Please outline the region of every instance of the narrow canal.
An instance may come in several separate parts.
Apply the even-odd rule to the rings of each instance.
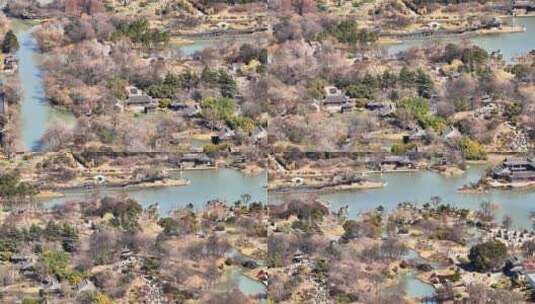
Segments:
[[[74,127],[76,123],[76,119],[73,114],[68,111],[52,106],[46,97],[44,87],[43,78],[43,74],[39,66],[42,59],[42,55],[39,51],[37,43],[32,34],[33,29],[37,23],[35,22],[17,19],[10,19],[14,31],[19,41],[20,48],[16,54],[19,60],[18,76],[21,82],[22,96],[20,111],[19,128],[17,151],[24,152],[34,152],[42,150],[42,144],[41,140],[47,129],[55,124],[62,124],[68,127]],[[191,55],[208,47],[216,44],[220,41],[215,40],[198,40],[191,44],[183,45],[179,47],[181,51],[184,55]]]
[[[12,19],[12,25],[19,40],[20,48],[17,54],[20,61],[18,75],[20,79],[23,97],[21,104],[21,110],[19,122],[20,131],[18,149],[20,151],[40,151],[42,147],[41,138],[49,127],[57,122],[69,126],[74,126],[76,119],[71,113],[53,107],[46,98],[43,83],[43,76],[39,68],[40,56],[36,42],[31,33],[34,25],[30,22]],[[500,50],[507,62],[511,62],[515,56],[528,52],[535,48],[535,17],[516,17],[516,24],[525,26],[527,31],[520,33],[507,33],[466,38],[473,43],[489,51]],[[218,40],[199,40],[191,44],[180,46],[183,55],[190,55],[207,47],[218,44]],[[407,50],[411,47],[432,43],[434,39],[408,41],[386,47],[388,52],[392,54]],[[458,42],[463,39],[459,37],[452,37],[438,40]]]
[[[11,19],[11,23],[14,31],[19,41],[20,48],[16,54],[19,60],[18,76],[20,79],[23,98],[22,96],[20,111],[18,151],[41,151],[41,139],[48,127],[55,123],[61,123],[71,126],[76,122],[74,116],[66,111],[56,109],[50,104],[45,96],[43,77],[39,65],[41,59],[36,42],[32,35],[33,25],[30,21],[23,21],[16,19]]]
[[[433,296],[435,291],[433,286],[420,280],[417,275],[418,275],[417,271],[413,270],[404,274],[401,278],[402,283],[404,283],[406,292],[408,296],[414,299],[419,299]],[[436,263],[430,262],[426,260],[422,257],[415,251],[413,249],[409,249],[403,258],[409,261],[413,261],[417,263],[422,263],[427,264],[436,269],[438,265]]]
[[[243,194],[250,194],[250,202],[267,202],[267,192],[265,188],[267,184],[267,176],[266,172],[254,175],[248,175],[233,169],[220,169],[216,170],[208,170],[186,171],[175,177],[188,179],[191,183],[185,186],[160,187],[156,188],[132,189],[103,188],[84,191],[82,190],[65,192],[65,197],[43,200],[44,207],[51,207],[69,201],[84,200],[98,195],[102,197],[106,195],[117,195],[125,193],[146,207],[151,204],[158,203],[161,215],[165,216],[173,209],[191,204],[197,209],[201,209],[207,201],[215,199],[222,200],[229,204],[241,199]],[[249,277],[240,268],[232,268],[225,272],[220,288],[228,288],[228,286],[236,286],[244,294],[250,296],[266,296],[266,288],[263,284]],[[258,303],[266,303],[263,298]]]
[[[223,290],[229,290],[234,284],[238,287],[241,292],[248,296],[266,295],[266,287],[261,283],[249,277],[243,273],[240,269],[233,268],[225,271],[221,284],[220,288]]]

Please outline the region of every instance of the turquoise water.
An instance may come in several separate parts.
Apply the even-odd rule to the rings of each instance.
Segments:
[[[122,189],[101,187],[100,189],[71,191],[65,192],[65,197],[44,200],[44,206],[53,206],[67,201],[88,199],[92,197],[97,193],[101,196],[125,193],[130,197],[137,200],[145,207],[153,203],[159,203],[160,210],[161,214],[166,214],[171,210],[178,207],[184,207],[190,203],[197,208],[203,207],[207,201],[214,199],[219,199],[231,203],[240,199],[241,195],[247,193],[251,195],[251,202],[258,201],[265,203],[267,202],[267,194],[264,187],[267,183],[267,174],[263,173],[255,175],[246,175],[237,170],[229,169],[219,169],[217,170],[208,170],[186,171],[181,174],[181,177],[190,180],[191,184],[183,186],[164,187],[136,189]]]
[[[43,86],[42,74],[39,69],[39,56],[35,39],[31,35],[32,25],[21,21],[13,20],[15,30],[21,46],[17,54],[20,61],[19,66],[19,75],[21,82],[23,94],[23,99],[21,104],[20,127],[21,131],[20,138],[19,151],[38,151],[42,148],[40,140],[48,127],[58,122],[71,126],[75,124],[75,117],[68,112],[56,109],[50,105],[46,99]],[[511,62],[514,56],[528,52],[535,48],[535,17],[516,18],[517,24],[526,26],[527,31],[522,33],[509,33],[466,38],[471,42],[490,51],[501,50],[507,62]],[[197,40],[192,43],[179,48],[184,55],[190,55],[209,46],[216,45],[222,41],[215,40]],[[392,45],[387,47],[389,54],[407,50],[413,46],[420,46],[433,43],[433,39],[409,41],[400,44]],[[444,41],[460,41],[462,38],[449,38]]]
[[[13,21],[15,32],[19,41],[20,48],[16,54],[19,60],[18,76],[20,79],[23,98],[21,102],[20,115],[20,131],[18,151],[40,151],[42,147],[40,140],[48,128],[55,123],[62,123],[71,126],[76,122],[74,116],[66,111],[59,110],[51,106],[45,96],[42,73],[39,68],[39,55],[36,42],[31,34],[32,28],[29,24],[19,21]]]
[[[265,296],[267,293],[267,288],[261,283],[249,277],[243,273],[240,269],[235,267],[230,268],[225,270],[220,281],[216,284],[215,288],[222,291],[228,291],[234,288],[238,288],[244,295],[252,297],[261,296]],[[266,299],[259,299],[256,303],[266,303]]]
[[[195,40],[193,43],[180,46],[179,48],[183,56],[190,56],[197,52],[202,51],[205,47],[215,46],[216,43],[217,45],[217,40]]]
[[[401,279],[405,286],[405,289],[409,297],[416,298],[430,297],[434,295],[434,287],[431,285],[423,282],[417,278],[415,272],[411,272],[403,275]],[[436,263],[430,262],[425,259],[419,255],[416,251],[412,249],[408,249],[407,253],[403,256],[404,260],[413,261],[417,263],[425,263],[431,265],[435,270],[438,266]]]
[[[141,203],[145,207],[155,202],[159,203],[160,211],[163,216],[176,207],[184,207],[191,202],[197,210],[202,208],[209,199],[220,199],[230,204],[239,199],[242,194],[247,193],[251,195],[251,202],[258,201],[267,203],[267,193],[265,189],[267,182],[267,176],[265,172],[253,176],[244,174],[236,170],[230,169],[219,169],[217,170],[208,170],[186,171],[177,176],[190,180],[192,184],[184,186],[137,189],[118,189],[102,188],[95,190],[65,192],[65,197],[45,200],[44,205],[49,207],[69,201],[83,200],[92,197],[98,192],[100,196],[109,195],[116,195],[124,193]],[[224,275],[220,288],[228,288],[229,284],[238,287],[242,293],[249,296],[262,295],[266,294],[266,287],[261,283],[247,276],[238,268],[231,268]],[[239,254],[236,250],[231,254]],[[261,299],[261,303],[266,302]]]
[[[527,27],[525,32],[511,33],[495,34],[478,36],[467,38],[453,37],[433,39],[411,40],[406,41],[400,44],[391,45],[386,47],[387,52],[390,54],[394,54],[402,51],[406,51],[412,47],[418,47],[432,45],[434,41],[453,42],[462,42],[464,39],[485,49],[490,52],[499,50],[501,51],[506,62],[511,63],[516,56],[527,53],[535,48],[535,17],[519,17],[515,19],[515,25]]]
[[[403,275],[401,279],[405,286],[405,289],[409,297],[416,298],[430,297],[434,295],[434,287],[431,285],[423,282],[416,277],[416,272],[410,272]],[[430,265],[434,268],[438,268],[436,263],[429,262],[419,255],[416,251],[412,249],[408,249],[407,253],[402,257],[408,261],[413,261],[417,263],[425,263]]]
[[[431,197],[438,196],[442,198],[443,202],[451,204],[455,206],[477,210],[481,202],[488,201],[498,204],[497,218],[500,222],[504,214],[510,215],[513,219],[515,226],[519,228],[531,228],[530,212],[535,211],[535,191],[511,190],[490,190],[485,193],[461,193],[456,190],[460,187],[470,182],[477,182],[488,166],[482,165],[470,166],[464,175],[450,177],[429,171],[421,171],[410,173],[391,173],[380,175],[371,175],[367,178],[386,181],[385,188],[362,190],[352,190],[318,194],[319,199],[329,202],[332,210],[337,210],[341,207],[349,205],[349,212],[351,217],[356,217],[359,213],[377,208],[380,205],[391,210],[401,202],[411,202],[421,204],[429,202]],[[282,194],[270,194],[270,201],[274,203],[280,202],[285,197],[290,197],[295,194],[288,193]]]
[[[43,76],[39,66],[41,58],[36,41],[32,35],[33,23],[16,19],[12,19],[11,22],[20,44],[20,49],[16,54],[19,59],[18,77],[20,78],[21,86],[23,97],[21,102],[20,115],[20,129],[18,151],[24,152],[29,151],[41,151],[42,147],[41,138],[49,127],[55,124],[62,124],[72,128],[76,122],[75,116],[68,111],[53,107],[48,101],[45,95],[43,80]],[[191,44],[180,47],[182,51],[185,55],[190,55],[207,47],[214,44],[216,40],[198,40]]]
[[[434,287],[431,285],[423,282],[416,277],[414,273],[410,273],[402,276],[402,282],[405,284],[407,295],[412,298],[417,298],[430,297],[434,295]]]
[[[253,38],[245,36],[246,37],[219,37],[211,39],[203,39],[193,40],[193,42],[189,44],[181,45],[174,47],[179,50],[183,56],[190,56],[208,47],[217,47],[225,43],[230,43],[234,42],[241,43],[250,43],[254,44],[257,43]]]
[[[255,280],[250,278],[244,274],[239,270],[235,268],[230,269],[226,274],[229,279],[237,285],[241,292],[248,296],[252,296],[266,293],[266,287],[261,283]]]

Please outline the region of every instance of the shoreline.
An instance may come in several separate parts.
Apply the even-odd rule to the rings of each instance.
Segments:
[[[485,36],[505,34],[520,33],[525,32],[525,28],[522,26],[504,26],[503,28],[481,29],[476,30],[472,31],[465,30],[461,32],[457,33],[442,33],[426,35],[416,37],[412,37],[416,34],[410,32],[398,35],[390,33],[391,36],[385,36],[379,37],[376,43],[380,46],[389,46],[402,44],[413,41],[420,41],[437,39],[460,38],[473,38],[481,36]],[[521,16],[526,18],[535,17],[535,15],[530,16]]]
[[[65,196],[66,195],[60,192],[48,190],[44,190],[42,191],[41,191],[37,194],[34,197],[37,199],[47,199],[56,198],[60,198]]]
[[[492,180],[488,182],[489,187],[494,189],[505,190],[524,190],[535,189],[535,181],[527,182],[520,182],[504,183],[497,181]]]
[[[31,99],[36,97],[30,96],[32,92],[26,92],[23,83],[24,83],[19,65],[19,67],[13,76],[19,78],[21,89],[21,98],[17,104],[18,108],[15,117],[16,124],[15,126],[17,130],[14,135],[15,145],[15,149],[17,153],[30,152],[34,152],[34,147],[28,146],[24,143],[23,132],[24,128],[23,111],[23,105],[29,97]],[[15,32],[17,36],[28,34],[30,38],[36,40],[33,36],[33,32],[34,28],[49,19],[25,19],[13,17],[8,17],[11,29]],[[77,117],[73,111],[68,107],[53,103],[49,97],[43,95],[43,106],[49,108],[52,112],[56,112],[62,115],[68,116],[72,116],[72,120],[62,118],[59,120],[70,128],[74,128],[77,122]],[[34,51],[34,58],[35,70],[42,74],[41,61],[39,58],[44,54],[39,48],[36,41],[35,41],[36,47]],[[43,94],[46,95],[44,83],[42,84]],[[45,129],[49,127],[48,124],[51,120],[50,119],[46,122]],[[41,81],[44,81],[43,76],[39,74]],[[55,120],[60,117],[56,115],[53,115]],[[15,54],[19,58],[18,54],[20,50]],[[40,138],[39,141],[33,143],[32,146],[40,141]],[[37,150],[42,150],[39,146]]]
[[[312,185],[290,186],[283,186],[285,185],[277,186],[268,186],[266,191],[276,192],[281,193],[294,191],[313,192],[332,192],[354,190],[360,190],[375,189],[382,188],[386,186],[386,182],[377,182],[367,181],[361,183],[357,182],[348,184],[322,185]]]
[[[89,189],[93,189],[101,187],[109,189],[123,189],[134,190],[155,188],[176,187],[187,186],[191,185],[191,180],[184,177],[173,176],[158,180],[142,182],[128,181],[116,181],[99,184],[95,183],[88,184],[78,183],[71,185],[56,185],[42,189],[35,196],[35,198],[40,199],[57,198],[65,196],[64,192],[81,191]],[[238,171],[247,176],[255,176],[263,173],[265,169],[260,167],[256,167],[247,172],[239,168],[231,167],[225,167],[229,169]],[[218,170],[218,167],[202,167],[200,168],[193,168],[170,170],[171,173],[178,173],[187,171],[191,172],[200,171],[207,171]]]
[[[250,165],[252,166],[245,166],[244,168],[232,167],[231,168],[238,170],[242,173],[248,176],[255,176],[263,173],[264,171],[265,173],[265,168],[255,165]]]
[[[167,187],[186,186],[191,184],[191,181],[187,179],[162,179],[164,180],[160,180],[152,182],[142,182],[138,184],[131,184],[123,186],[122,187],[122,188],[129,189],[143,189],[152,188]]]
[[[42,190],[35,196],[39,198],[63,197],[65,195],[61,191],[69,192],[70,191],[76,191],[90,189],[94,189],[98,187],[102,187],[112,189],[145,189],[150,188],[169,187],[186,186],[191,184],[191,181],[184,179],[167,179],[163,180],[159,180],[151,182],[145,182],[123,183],[118,182],[110,183],[94,184],[86,185],[64,186],[65,187],[59,186],[53,187]]]

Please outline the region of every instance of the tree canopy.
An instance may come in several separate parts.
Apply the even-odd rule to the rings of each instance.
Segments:
[[[503,266],[505,262],[507,255],[507,250],[506,246],[502,243],[493,239],[492,241],[487,242],[476,245],[471,248],[469,255],[469,259],[473,267],[477,270],[484,272],[488,271],[497,270]]]
[[[486,159],[486,152],[484,148],[481,144],[476,141],[472,140],[468,138],[463,138],[459,143],[459,145],[460,149],[463,154],[464,157],[468,160],[481,160]]]
[[[28,196],[35,195],[37,191],[33,186],[27,183],[20,180],[20,175],[17,173],[10,173],[8,174],[0,175],[0,200],[3,199],[9,200],[14,198],[19,197],[19,198]]]
[[[2,43],[2,52],[5,53],[10,53],[15,52],[20,48],[18,40],[16,36],[11,29],[6,34]]]

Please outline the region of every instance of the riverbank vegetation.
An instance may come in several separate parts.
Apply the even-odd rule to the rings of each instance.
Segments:
[[[399,154],[410,152],[451,153],[460,154],[469,159],[484,159],[487,152],[527,152],[533,149],[532,100],[532,84],[529,80],[529,55],[522,59],[524,64],[511,65],[506,63],[499,52],[492,53],[469,43],[432,42],[391,55],[380,39],[426,32],[425,37],[459,28],[486,28],[501,27],[501,20],[491,17],[502,13],[487,4],[469,3],[447,5],[405,2],[358,3],[363,13],[348,4],[324,3],[315,7],[311,3],[275,4],[274,41],[270,45],[271,63],[267,71],[272,85],[281,89],[270,96],[270,116],[269,141],[275,151],[298,149],[302,151],[315,151],[392,152]],[[466,10],[468,16],[457,15],[462,9]]]
[[[0,224],[0,258],[2,262],[2,287],[1,300],[6,302],[53,301],[64,301],[82,303],[94,303],[159,301],[168,302],[199,301],[209,304],[223,297],[231,302],[252,303],[264,296],[262,284],[256,281],[256,275],[266,272],[257,262],[264,258],[266,231],[263,225],[267,212],[261,203],[236,201],[231,208],[218,201],[209,201],[201,210],[195,211],[191,208],[178,209],[165,216],[159,214],[157,204],[144,208],[137,202],[126,197],[96,197],[88,201],[72,202],[46,210],[24,209],[17,211],[2,210]],[[256,289],[244,290],[237,283],[244,278],[258,285]],[[230,271],[237,271],[241,275],[229,279],[226,274]]]
[[[9,203],[14,200],[23,200],[36,194],[36,189],[31,185],[25,182],[21,181],[20,174],[16,172],[5,174],[0,176],[0,197],[4,203]]]
[[[4,37],[1,48],[2,48],[2,51],[4,54],[16,52],[19,48],[19,43],[17,38],[11,29],[10,31],[8,31]]]
[[[487,209],[483,206],[480,213],[456,208],[432,198],[430,202],[419,208],[407,202],[388,212],[380,207],[360,215],[357,220],[346,218],[349,206],[331,211],[314,197],[301,194],[287,197],[281,201],[272,201],[270,217],[273,224],[268,239],[268,263],[271,273],[269,296],[278,303],[293,303],[301,301],[319,301],[332,298],[342,303],[360,302],[365,303],[414,303],[410,301],[479,301],[481,294],[492,295],[491,303],[501,303],[503,298],[512,303],[524,303],[531,298],[531,293],[523,287],[525,283],[518,279],[505,262],[523,258],[522,250],[518,251],[519,246],[529,247],[531,241],[527,240],[522,244],[512,245],[512,240],[504,241],[503,234],[495,240],[496,231],[502,231],[492,217],[486,217]],[[423,295],[417,284],[410,280],[417,280],[422,284],[427,284],[428,292]]]
[[[513,64],[500,54],[461,39],[434,41],[434,37],[514,32],[523,30],[503,16],[519,12],[519,3],[469,1],[395,0],[312,1],[308,0],[252,1],[204,0],[69,0],[39,1],[8,0],[3,12],[12,19],[25,19],[38,49],[16,40],[19,33],[0,13],[0,39],[4,59],[0,124],[0,139],[7,153],[0,154],[0,302],[45,303],[411,303],[420,302],[533,303],[535,233],[518,229],[510,216],[498,219],[494,200],[461,209],[435,195],[419,205],[379,195],[393,188],[405,195],[415,191],[435,191],[434,178],[455,188],[459,179],[414,172],[429,169],[447,176],[466,174],[472,180],[471,163],[503,164],[488,170],[480,181],[458,189],[475,196],[492,188],[514,189],[513,184],[533,185],[533,163],[528,157],[535,151],[535,52],[520,55]],[[29,71],[43,78],[43,93],[26,98],[68,111],[76,121],[59,120],[39,127],[46,131],[36,147],[44,152],[16,154],[20,133],[17,115],[23,93],[16,79],[17,51],[38,55],[39,68]],[[267,172],[267,182],[259,182],[270,204],[254,201],[249,193],[237,194],[233,183],[246,184]],[[390,43],[416,38],[427,41],[419,46],[394,54]],[[347,191],[347,206],[320,199],[339,191]],[[406,179],[406,189],[391,187],[387,172]],[[410,182],[419,178],[431,189],[417,189]],[[139,197],[165,200],[165,206],[145,201]],[[360,190],[371,199],[350,200]],[[506,154],[523,156],[505,164]],[[236,182],[225,184],[226,176],[236,176]]]
[[[113,1],[104,5],[78,0],[39,5],[33,10],[12,0],[6,11],[13,16],[33,13],[50,17],[36,27],[33,33],[44,55],[43,67],[47,98],[55,105],[67,108],[77,116],[76,127],[68,127],[61,123],[52,126],[43,138],[43,147],[51,152],[68,148],[140,152],[151,151],[234,151],[269,145],[275,150],[287,150],[294,147],[304,151],[351,151],[392,152],[398,155],[417,150],[444,153],[459,153],[469,159],[481,159],[486,152],[525,152],[532,148],[533,129],[529,71],[529,55],[514,65],[506,65],[500,55],[469,44],[434,43],[394,55],[385,53],[381,39],[398,31],[419,31],[403,20],[415,19],[418,25],[445,22],[444,29],[453,31],[451,21],[442,21],[440,14],[447,12],[456,16],[462,7],[468,9],[470,17],[459,16],[458,27],[492,28],[501,22],[492,18],[492,9],[486,4],[469,3],[452,5],[447,9],[440,4],[379,3],[365,15],[350,9],[344,19],[337,14],[347,9],[344,5],[318,4],[308,1],[296,3],[271,3],[262,10],[254,3],[242,3],[230,8],[227,3],[194,3],[186,1],[172,4],[132,1],[121,4]],[[222,35],[247,28],[262,28],[267,16],[273,29],[272,35],[251,35],[244,41],[233,43],[217,43],[198,52],[184,53],[172,42],[178,38],[217,32]],[[484,7],[488,15],[475,17],[475,10]],[[388,17],[405,25],[383,24]],[[196,13],[205,16],[205,21],[200,21]],[[477,155],[468,151],[477,146]],[[371,3],[361,3],[363,10]],[[257,25],[250,24],[254,15]]]
[[[0,31],[2,55],[0,62],[1,72],[3,77],[0,89],[0,153],[10,153],[16,150],[17,140],[17,132],[19,125],[19,117],[18,112],[20,103],[22,96],[19,79],[13,75],[16,71],[18,66],[18,62],[14,54],[20,48],[18,40],[12,29],[12,24],[4,14],[0,12]]]
[[[265,68],[267,61],[267,51],[262,45],[249,43],[241,45],[231,44],[202,53],[183,55],[171,42],[171,29],[163,27],[143,14],[138,16],[111,11],[90,1],[68,1],[39,6],[40,13],[50,16],[34,29],[33,33],[44,56],[43,66],[46,97],[53,105],[69,109],[77,118],[77,124],[73,127],[58,123],[50,127],[43,137],[42,147],[50,152],[73,147],[77,149],[88,148],[95,150],[108,148],[117,151],[145,152],[150,151],[183,151],[202,150],[205,145],[207,151],[226,151],[231,147],[235,150],[248,149],[264,142],[266,137],[266,121],[262,108],[254,100],[256,80]],[[223,114],[217,112],[226,104],[234,104]],[[13,15],[16,5],[12,4],[7,10]],[[200,145],[194,139],[202,138]],[[30,9],[21,7],[22,12]]]
[[[27,197],[36,195],[40,196],[59,195],[61,191],[72,190],[92,189],[102,187],[130,189],[139,189],[153,187],[185,186],[189,185],[190,181],[180,176],[181,172],[192,170],[215,170],[226,168],[242,171],[246,174],[259,175],[265,170],[266,164],[262,156],[253,154],[246,155],[190,153],[130,153],[61,152],[30,155],[24,155],[11,158],[8,163],[0,163],[0,172],[6,172],[0,175],[0,193],[5,200],[23,199]]]
[[[463,47],[454,44],[438,45],[425,49],[413,49],[396,59],[370,58],[362,61],[362,53],[332,49],[325,44],[312,44],[299,38],[278,45],[273,54],[273,63],[269,71],[287,93],[276,105],[275,113],[289,113],[285,115],[274,115],[269,133],[271,144],[280,150],[295,147],[305,151],[358,151],[385,152],[404,144],[413,144],[413,150],[442,152],[467,151],[467,142],[472,149],[490,151],[527,152],[532,146],[531,99],[528,84],[511,75],[501,61],[476,46]],[[327,96],[326,90],[332,86],[339,91],[334,96]],[[483,157],[470,152],[464,155],[477,160]],[[517,73],[528,73],[517,66]],[[286,78],[297,73],[302,77]],[[299,47],[300,53],[289,51]]]

